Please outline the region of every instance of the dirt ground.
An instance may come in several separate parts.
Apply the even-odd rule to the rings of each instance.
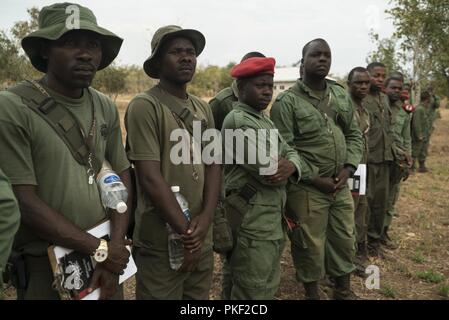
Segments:
[[[436,129],[432,137],[427,164],[432,172],[425,174],[415,174],[402,184],[401,195],[396,207],[399,216],[394,219],[391,228],[391,236],[399,246],[398,250],[386,251],[385,259],[371,259],[370,264],[379,267],[380,273],[380,289],[367,290],[364,279],[353,277],[352,288],[362,298],[375,300],[394,299],[398,300],[407,299],[420,299],[431,300],[449,299],[449,185],[449,144],[447,138],[449,134],[449,110],[443,107],[440,111],[442,117],[435,122]],[[276,299],[287,300],[303,299],[304,293],[301,286],[297,284],[288,244],[281,261],[282,270],[280,287]],[[210,294],[210,299],[219,299],[221,287],[221,270],[219,257],[216,256],[212,290]],[[125,283],[125,299],[134,299],[134,278]],[[129,97],[120,97],[117,101],[122,117]],[[6,291],[7,299],[14,299],[15,295],[14,290],[10,288]]]

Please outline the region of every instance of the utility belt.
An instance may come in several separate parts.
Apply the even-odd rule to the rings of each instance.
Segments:
[[[227,192],[224,200],[220,202],[216,211],[215,214],[213,230],[213,248],[215,252],[222,254],[226,254],[230,253],[235,245],[237,239],[237,235],[245,215],[248,211],[250,207],[249,201],[257,194],[257,188],[252,183],[246,183],[241,189],[231,190]]]

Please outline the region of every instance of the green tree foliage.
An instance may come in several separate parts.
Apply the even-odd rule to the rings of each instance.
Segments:
[[[112,64],[100,71],[98,71],[94,79],[92,86],[101,91],[107,94],[115,101],[118,95],[119,94],[125,92],[126,88],[126,81],[129,71],[127,67],[118,66],[114,64]]]
[[[367,64],[374,62],[379,62],[383,63],[386,67],[388,73],[395,71],[405,73],[405,72],[400,64],[402,62],[403,58],[397,48],[396,49],[397,40],[394,36],[390,38],[380,38],[378,34],[371,32],[369,36],[370,36],[372,42],[376,44],[376,50],[371,52],[368,56],[366,60]]]
[[[411,75],[415,85],[415,95],[417,99],[421,91],[421,84],[428,81],[429,78],[441,78],[446,79],[446,91],[449,87],[449,2],[445,0],[392,0],[393,8],[387,11],[392,18],[396,31],[394,36],[401,41],[401,48],[411,65]]]
[[[203,97],[212,97],[218,93],[222,89],[231,85],[233,80],[230,74],[230,69],[236,64],[232,62],[225,67],[211,66],[197,68],[196,72],[193,79],[189,86],[189,90],[192,94]]]

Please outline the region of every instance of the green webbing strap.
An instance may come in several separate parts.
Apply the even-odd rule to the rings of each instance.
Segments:
[[[184,106],[178,101],[174,98],[169,95],[165,95],[161,93],[160,89],[157,85],[146,92],[146,94],[154,97],[160,101],[164,105],[168,108],[182,120],[185,126],[189,133],[193,136],[193,121],[201,121],[201,126],[202,132],[205,128],[205,123],[201,120],[188,109]]]
[[[89,149],[86,144],[83,132],[78,121],[68,110],[58,103],[52,98],[39,91],[33,84],[27,81],[23,81],[7,90],[21,97],[23,101],[26,105],[43,119],[55,130],[58,135],[65,143],[75,159],[79,163],[86,166],[88,162]]]

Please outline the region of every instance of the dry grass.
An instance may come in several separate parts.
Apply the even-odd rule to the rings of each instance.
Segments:
[[[354,277],[352,287],[357,294],[366,299],[448,299],[449,277],[449,247],[447,243],[449,236],[449,147],[447,137],[449,137],[449,110],[441,108],[441,118],[436,121],[436,129],[432,138],[427,164],[431,169],[430,173],[411,176],[402,186],[400,198],[397,205],[398,217],[394,219],[391,228],[391,234],[394,240],[400,245],[396,251],[387,251],[385,259],[371,259],[370,264],[380,267],[380,290],[367,290],[363,279]],[[282,258],[281,265],[282,269],[280,286],[277,299],[302,299],[304,294],[302,289],[296,281],[288,246]],[[219,256],[216,256],[212,290],[210,295],[210,299],[219,299],[221,287],[221,272]],[[125,284],[125,299],[134,299],[134,278]],[[130,97],[118,97],[117,102],[122,118],[128,101]],[[7,299],[12,299],[15,295],[13,289],[7,289]],[[436,275],[442,276],[437,283],[430,281]]]

